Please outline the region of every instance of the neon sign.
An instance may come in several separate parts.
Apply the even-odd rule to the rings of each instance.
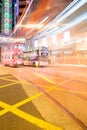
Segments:
[[[12,29],[12,0],[4,0],[4,32],[5,34],[9,34]]]

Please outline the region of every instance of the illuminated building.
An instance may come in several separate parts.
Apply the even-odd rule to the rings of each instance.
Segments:
[[[11,33],[12,29],[12,1],[10,0],[4,0],[3,3],[2,16],[2,34],[10,35],[9,34]]]
[[[12,0],[12,31],[17,23],[18,11],[18,0]]]
[[[0,0],[0,34],[1,32],[1,21],[2,9],[2,0]]]
[[[26,4],[26,1],[24,0],[24,2],[20,0],[3,0],[3,2],[2,4],[2,0],[0,0],[0,10],[1,8],[0,13],[0,26],[1,24],[0,29],[1,30],[0,33],[8,36],[12,32],[14,28],[17,23],[18,17],[21,15],[24,8]]]

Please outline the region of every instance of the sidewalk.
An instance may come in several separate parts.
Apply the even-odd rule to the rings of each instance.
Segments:
[[[55,66],[53,67],[62,66],[69,66],[76,67],[80,67],[87,68],[87,65],[81,64],[50,64],[47,66],[53,66],[51,67]]]

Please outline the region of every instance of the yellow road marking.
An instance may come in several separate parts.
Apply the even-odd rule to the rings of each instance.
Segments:
[[[6,76],[2,75],[4,76],[0,77],[0,79],[9,78],[13,77],[10,75],[11,76]]]
[[[35,94],[35,95],[28,98],[14,105],[14,107],[18,107],[30,101],[31,101],[36,98],[44,94],[41,92],[37,94]],[[56,87],[52,87],[48,89],[45,91],[48,92],[54,89]]]
[[[6,109],[10,109],[11,106],[6,103],[5,103],[1,101],[0,100],[0,105],[1,107]],[[0,112],[1,114],[1,110]]]
[[[30,101],[31,101],[36,98],[42,95],[42,93],[39,93],[35,95],[22,101],[14,105],[14,107],[18,107]]]
[[[0,86],[0,88],[2,88],[10,86],[21,82],[19,81],[12,83]]]
[[[17,80],[6,78],[0,78],[2,80],[13,81],[11,82],[19,81]]]
[[[0,88],[8,87],[15,84],[19,83],[19,84],[23,83],[30,84],[29,82],[25,81],[16,80],[4,79],[8,81],[13,81],[13,83],[11,83],[0,86]]]
[[[6,108],[5,109],[0,111],[0,116],[8,112],[9,110],[10,112],[11,105],[9,105],[1,101],[0,100],[0,105],[2,108]]]
[[[62,85],[67,82],[71,80],[72,79],[69,79],[65,80],[59,83],[59,85]]]
[[[47,122],[42,120],[35,117],[20,110],[16,108],[13,108],[11,111],[11,112],[24,119],[28,121],[29,122],[30,122],[41,128],[45,129],[46,130],[62,130],[62,129],[51,124]]]
[[[0,106],[6,109],[3,109],[5,110],[0,111],[0,115],[7,113],[9,111],[22,118],[22,119],[26,119],[25,120],[32,123],[41,128],[45,128],[47,130],[62,130],[62,129],[51,124],[47,122],[37,118],[38,117],[35,117],[22,111],[15,107],[15,105],[12,106],[0,101]]]
[[[0,78],[1,79],[9,81],[16,83],[17,82],[21,83],[32,84],[30,83],[26,80],[20,80],[16,79],[18,80],[14,79],[16,80],[12,79],[8,79],[12,77],[13,76],[7,76],[9,77],[4,77]]]
[[[87,94],[87,92],[83,92],[72,90],[68,90],[70,89],[66,90],[62,88],[59,88],[55,86],[55,88],[56,90],[68,92],[80,94]]]
[[[34,74],[43,79],[50,83],[54,84],[55,86],[56,84],[57,83],[44,76],[40,74],[36,73],[34,73]]]
[[[16,81],[20,81],[17,79],[8,79],[11,78],[15,78],[12,76],[8,76],[4,77],[1,77],[0,79],[10,81],[15,82]],[[25,81],[27,80],[22,80]]]
[[[83,94],[87,94],[87,92],[83,92],[72,90],[59,89],[56,85],[55,87],[55,89],[62,91],[70,92],[74,93]],[[57,85],[55,84],[57,83],[53,81],[40,74],[36,74],[36,73],[34,74],[41,78],[51,83]],[[59,85],[62,85],[67,82],[71,80],[72,79],[69,79],[65,80],[59,83]]]
[[[37,94],[22,101],[17,103],[18,104],[12,105],[14,106],[7,105],[7,104],[0,101],[0,103],[1,107],[6,108],[4,110],[0,111],[0,115],[2,115],[6,113],[10,110],[10,107],[19,107],[24,104],[30,101],[31,101],[36,98],[42,95],[44,93],[41,92]],[[56,87],[51,87],[51,88],[46,90],[47,92],[52,90]]]
[[[87,94],[87,92],[83,92],[71,90],[67,90],[72,93],[83,94]]]
[[[87,92],[83,92],[71,90],[68,90],[60,89],[56,86],[55,85],[55,89],[62,91],[70,92],[74,93],[83,94],[87,94]],[[51,80],[40,74],[38,74],[34,73],[41,78],[42,78],[47,81],[56,85],[56,82],[54,82]],[[59,83],[59,85],[63,85],[65,83],[70,81],[72,79],[69,79],[65,80]]]
[[[30,122],[36,125],[41,128],[45,128],[47,130],[62,130],[62,129],[55,126],[47,122],[37,118],[33,116],[22,111],[15,107],[18,107],[36,98],[42,95],[44,93],[41,92],[33,96],[18,103],[14,105],[9,105],[5,103],[0,101],[0,106],[6,109],[3,109],[5,110],[0,111],[0,116],[8,112],[9,111],[22,118],[28,121],[29,122]],[[52,87],[49,89],[45,91],[50,91],[55,88],[53,87]]]
[[[50,124],[50,123],[47,122],[37,118],[33,116],[22,111],[15,107],[18,107],[26,103],[27,102],[28,102],[34,99],[35,98],[36,98],[42,95],[42,93],[38,93],[40,94],[34,95],[34,97],[31,97],[29,98],[24,101],[18,103],[12,106],[11,105],[5,104],[3,106],[3,103],[1,103],[1,106],[5,108],[4,110],[0,111],[0,115],[2,115],[9,111],[22,118],[38,126],[42,128],[45,128],[47,130],[63,130],[61,128],[55,127],[55,126]],[[57,84],[51,80],[50,80],[47,78],[41,75],[37,74],[38,76],[49,82],[53,84]],[[67,80],[66,80],[58,84],[63,84],[69,81],[71,79]],[[67,90],[62,89],[58,89],[58,90],[65,91]],[[75,92],[77,91],[69,90],[71,92]],[[25,82],[23,81],[17,81],[20,82]],[[16,81],[14,84],[17,83]],[[81,93],[80,91],[79,93]],[[56,89],[56,86],[55,87]],[[52,88],[51,89],[52,91]]]
[[[0,116],[1,116],[8,112],[8,109],[6,107],[4,110],[0,111]]]

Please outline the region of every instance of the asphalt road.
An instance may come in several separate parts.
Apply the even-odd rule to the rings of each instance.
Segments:
[[[22,67],[22,66],[17,68],[0,66],[0,130],[87,130],[87,110],[86,112],[87,104],[87,67],[66,66],[44,67]]]

